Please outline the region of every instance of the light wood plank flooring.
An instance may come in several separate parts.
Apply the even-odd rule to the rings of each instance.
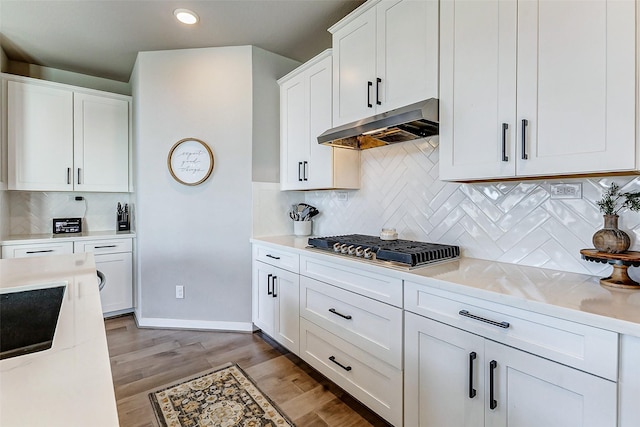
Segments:
[[[178,330],[138,329],[132,315],[105,320],[112,372],[121,427],[155,427],[155,419],[148,397],[148,391],[228,362],[236,362],[298,427],[342,427],[389,426],[384,421],[323,377],[296,356],[287,351],[269,338],[260,334]]]

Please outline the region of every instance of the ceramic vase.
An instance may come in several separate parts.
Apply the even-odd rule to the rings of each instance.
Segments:
[[[630,246],[630,237],[623,231],[618,229],[618,215],[604,215],[604,228],[599,230],[594,234],[592,239],[595,249],[601,252],[611,253],[615,254],[625,252]]]

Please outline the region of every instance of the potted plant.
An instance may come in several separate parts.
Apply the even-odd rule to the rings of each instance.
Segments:
[[[604,222],[604,228],[596,232],[593,236],[592,241],[595,247],[598,251],[610,253],[621,253],[626,251],[630,245],[630,237],[623,231],[618,229],[618,212],[624,208],[634,211],[640,211],[640,192],[621,192],[618,184],[612,183],[608,190],[604,193],[602,199],[596,202],[600,210],[603,214]]]

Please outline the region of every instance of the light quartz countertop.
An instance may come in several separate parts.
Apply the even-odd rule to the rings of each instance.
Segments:
[[[47,350],[6,359],[0,361],[0,425],[25,427],[38,426],[56,427],[61,426],[98,426],[113,427],[119,425],[104,324],[96,275],[95,263],[93,253],[74,254],[0,260],[0,288],[13,288],[17,290],[46,284],[63,282],[67,284],[52,347]]]
[[[0,240],[0,245],[9,245],[42,243],[75,241],[82,240],[114,239],[117,238],[128,238],[135,237],[135,233],[130,231],[124,231],[120,232],[111,230],[109,231],[98,231],[78,233],[60,234],[33,234],[13,235],[7,236]]]
[[[378,266],[364,260],[307,249],[308,237],[277,236],[252,238],[252,243],[282,248],[304,256],[319,257],[343,265],[347,265],[399,278],[425,286],[444,290],[564,319],[629,335],[640,336],[640,290],[615,289],[601,286],[597,276],[573,273],[464,257],[459,259],[408,271]]]

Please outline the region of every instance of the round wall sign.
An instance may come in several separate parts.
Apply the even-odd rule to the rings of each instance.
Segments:
[[[211,150],[206,143],[195,138],[185,138],[174,144],[169,153],[167,161],[169,170],[173,178],[182,184],[194,186],[202,183],[211,175],[214,165],[214,158]]]

